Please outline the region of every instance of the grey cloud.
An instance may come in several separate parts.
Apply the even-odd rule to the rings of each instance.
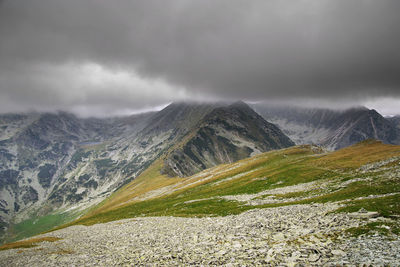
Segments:
[[[171,1],[155,0],[130,1],[84,0],[6,0],[0,3],[0,71],[4,74],[0,86],[3,98],[12,98],[23,106],[22,98],[33,86],[62,98],[67,94],[69,83],[73,83],[73,76],[64,81],[65,91],[53,89],[50,85],[44,86],[40,76],[35,76],[25,84],[17,84],[18,77],[31,75],[43,64],[57,67],[72,63],[79,64],[95,63],[113,69],[137,73],[144,79],[162,79],[172,88],[185,88],[186,97],[202,96],[211,98],[260,100],[265,99],[309,98],[358,101],[368,97],[400,97],[400,15],[400,0],[298,0],[292,1],[266,0],[206,0],[198,1],[176,0]],[[123,106],[157,105],[163,102],[176,100],[175,94],[182,89],[170,90],[165,94],[154,92],[153,97],[141,93],[133,88],[132,93],[127,89],[117,91],[129,95],[121,100],[106,83],[98,94],[87,97],[81,104],[102,104],[104,99],[110,99],[109,105],[118,107],[120,101],[125,102]],[[23,99],[27,102],[37,103],[34,95]],[[95,91],[87,89],[87,94]]]

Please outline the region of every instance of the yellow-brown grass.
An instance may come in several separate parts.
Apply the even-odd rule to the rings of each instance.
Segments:
[[[162,158],[156,161],[136,179],[116,192],[101,206],[89,214],[89,216],[122,207],[127,205],[132,204],[132,199],[142,196],[147,193],[170,185],[176,185],[175,194],[203,184],[228,177],[251,170],[264,163],[268,162],[270,157],[288,155],[304,155],[308,153],[315,156],[312,152],[309,145],[303,145],[289,148],[283,150],[267,152],[248,159],[241,160],[242,166],[233,170],[227,171],[231,166],[230,164],[219,165],[211,170],[211,172],[218,173],[207,179],[201,180],[207,175],[196,174],[198,178],[194,179],[192,177],[182,178],[170,178],[159,173],[163,165]],[[378,141],[372,140],[368,140],[358,144],[312,159],[315,165],[322,167],[326,166],[330,169],[357,168],[367,163],[374,162],[395,156],[400,156],[400,146],[388,145]],[[257,177],[266,172],[262,169],[237,179],[236,181],[247,180],[252,177]],[[269,176],[273,176],[280,172],[279,166],[268,166]],[[224,182],[213,189],[218,190],[218,186],[223,186]],[[305,160],[305,157],[300,157],[299,161]],[[292,164],[297,162],[291,158]]]
[[[114,208],[119,207],[125,203],[129,202],[136,197],[141,196],[151,191],[174,184],[182,180],[182,178],[170,178],[160,173],[162,165],[162,160],[156,160],[153,164],[134,180],[117,191],[108,199],[106,200],[104,204],[97,209],[87,215],[92,215],[100,212],[104,212]]]
[[[74,254],[75,252],[71,250],[67,249],[59,248],[58,250],[51,252],[48,254],[64,255],[70,254]]]
[[[54,242],[60,240],[61,240],[61,238],[53,237],[41,237],[37,238],[34,238],[6,244],[0,246],[0,250],[4,250],[20,248],[28,248],[37,246],[37,243],[43,242],[45,241],[50,242]]]
[[[335,152],[324,153],[308,145],[297,146],[275,151],[268,152],[236,162],[239,165],[225,164],[203,171],[191,177],[179,178],[171,178],[159,173],[163,164],[163,157],[157,160],[137,178],[116,192],[95,209],[82,218],[83,220],[97,216],[103,213],[117,211],[145,200],[163,198],[167,201],[172,199],[176,196],[191,192],[194,199],[216,195],[212,192],[237,192],[251,193],[252,184],[261,178],[268,178],[270,185],[260,183],[260,186],[270,186],[277,182],[284,182],[289,185],[327,177],[334,178],[336,174],[346,169],[355,169],[365,164],[382,160],[395,156],[400,156],[400,146],[388,145],[372,140],[368,140],[358,144]],[[194,193],[193,188],[217,181],[209,187],[202,187],[201,192]],[[111,219],[118,219],[121,214],[115,213]],[[148,195],[149,192],[163,188],[159,192]],[[243,176],[225,180],[238,174],[244,174]],[[129,211],[133,214],[142,214],[134,211]],[[165,208],[161,204],[159,208]]]
[[[83,218],[89,217],[99,213],[105,212],[132,204],[136,200],[133,200],[137,197],[143,196],[147,193],[171,185],[176,185],[175,192],[178,194],[183,191],[217,180],[229,177],[251,170],[268,161],[269,157],[277,154],[279,155],[283,153],[289,155],[302,154],[310,152],[310,146],[299,146],[277,151],[267,152],[256,156],[238,161],[237,164],[242,164],[242,166],[229,171],[224,171],[224,169],[229,169],[232,164],[223,164],[207,170],[203,171],[204,174],[201,173],[194,175],[198,177],[194,179],[192,177],[180,178],[177,177],[171,178],[161,174],[160,172],[163,163],[162,158],[156,161],[137,178],[116,192],[99,207],[86,215]],[[207,176],[208,171],[215,174],[212,177],[199,181],[200,180]],[[252,176],[257,176],[259,172],[254,172]],[[249,178],[245,176],[238,180]]]
[[[329,166],[329,168],[343,169],[350,168],[358,168],[366,164],[378,161],[383,160],[396,156],[400,156],[400,146],[396,145],[383,144],[382,142],[374,140],[367,140],[354,145],[338,150],[320,158],[314,162],[318,165],[323,166]]]

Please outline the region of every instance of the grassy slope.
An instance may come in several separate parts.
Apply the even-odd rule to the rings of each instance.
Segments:
[[[39,234],[50,229],[54,227],[71,221],[77,217],[77,215],[68,213],[55,213],[53,214],[49,214],[41,217],[33,218],[28,219],[14,225],[12,225],[7,238],[5,241],[10,242]]]
[[[284,205],[345,200],[351,206],[357,207],[353,199],[358,197],[400,192],[399,178],[389,179],[381,179],[382,172],[360,173],[357,169],[363,165],[391,158],[400,155],[400,146],[387,145],[374,141],[366,141],[359,144],[331,153],[325,153],[309,146],[299,146],[281,150],[269,152],[231,164],[223,165],[207,170],[188,178],[168,178],[159,174],[161,162],[156,162],[145,172],[132,182],[118,191],[108,200],[87,216],[73,223],[86,225],[139,216],[212,216],[237,214],[249,209]],[[305,199],[286,203],[278,203],[255,206],[245,205],[241,202],[221,199],[220,196],[258,193],[268,189],[283,187],[313,181],[332,181],[337,184],[355,178],[362,179],[351,183],[343,188],[328,188],[324,194],[309,197]],[[396,206],[374,205],[367,201],[360,200],[363,207],[380,211],[385,215],[392,215],[400,213]],[[396,169],[400,162],[391,163]],[[308,192],[297,192],[298,197]],[[395,200],[399,201],[399,195],[394,195]],[[279,197],[293,197],[289,195]]]
[[[400,146],[387,145],[374,141],[366,141],[335,152],[325,153],[316,147],[306,146],[298,146],[265,153],[230,164],[221,165],[204,171],[191,177],[183,178],[170,178],[160,174],[162,166],[162,158],[156,161],[136,179],[120,189],[96,207],[90,209],[89,213],[80,219],[57,228],[62,228],[70,225],[79,224],[87,225],[140,216],[186,216],[190,217],[207,216],[222,216],[240,213],[247,210],[257,208],[266,208],[292,204],[321,203],[333,201],[342,201],[348,205],[339,211],[355,211],[363,207],[369,210],[375,210],[386,216],[400,215],[400,194],[373,199],[355,199],[371,195],[381,195],[400,192],[400,177],[387,178],[387,168],[400,169],[400,159],[391,162],[377,169],[365,173],[358,171],[361,166],[395,157],[400,157]],[[251,194],[259,193],[258,199],[264,199],[271,195],[261,193],[266,190],[304,183],[315,181],[323,183],[329,182],[329,186],[319,190],[294,192],[283,194],[273,194],[283,202],[253,206],[243,202],[226,200],[220,196]],[[26,221],[15,226],[15,235],[12,240],[34,235],[71,220],[60,213]],[[337,186],[342,183],[356,178],[360,179],[343,187]],[[370,229],[354,229],[355,233],[362,233]],[[370,228],[378,227],[374,225]]]

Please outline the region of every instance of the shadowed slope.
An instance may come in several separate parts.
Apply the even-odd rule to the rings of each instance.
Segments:
[[[178,176],[182,177],[192,175],[200,171],[217,165],[223,163],[232,163],[238,160],[270,150],[284,148],[295,144],[273,124],[266,121],[243,102],[239,102],[229,106],[217,108],[210,112],[190,134],[168,154],[162,172],[171,176]]]

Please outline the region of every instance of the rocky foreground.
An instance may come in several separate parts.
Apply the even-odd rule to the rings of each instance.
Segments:
[[[281,207],[277,208],[252,210],[235,216],[204,218],[157,217],[135,218],[90,226],[75,226],[42,235],[63,238],[55,242],[41,242],[38,247],[0,251],[0,266],[90,266],[175,265],[228,265],[307,266],[311,265],[322,266],[353,265],[400,266],[400,237],[390,238],[377,235],[355,238],[344,234],[343,230],[366,223],[365,219],[354,218],[345,213],[329,213],[337,208],[338,204],[314,204]],[[386,220],[378,217],[370,220]]]

